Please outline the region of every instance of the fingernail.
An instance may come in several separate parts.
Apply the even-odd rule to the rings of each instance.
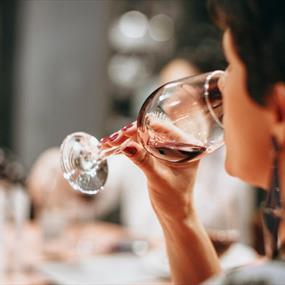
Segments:
[[[109,137],[103,137],[102,139],[101,137],[100,143],[104,143],[108,141],[109,139]]]
[[[112,141],[114,141],[119,135],[119,133],[117,132],[115,133],[110,136],[109,135],[109,140]]]
[[[123,127],[122,130],[125,131],[133,126],[133,123],[129,123],[129,124]]]
[[[124,152],[129,156],[133,156],[137,153],[137,149],[134,147],[129,146],[125,148],[124,147],[123,152]]]

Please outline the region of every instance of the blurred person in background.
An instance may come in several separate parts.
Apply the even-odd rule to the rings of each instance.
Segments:
[[[201,220],[209,233],[212,229],[212,238],[215,239],[215,230],[220,230],[235,229],[240,232],[241,236],[236,238],[246,243],[250,243],[250,226],[251,216],[254,205],[254,199],[253,192],[248,191],[250,186],[237,179],[232,177],[226,173],[223,164],[225,157],[225,149],[224,147],[208,155],[201,160],[197,174],[194,190],[194,195],[195,205]],[[222,69],[223,65],[222,56],[218,53],[217,48],[218,43],[212,42],[212,45],[206,48],[197,47],[197,50],[191,49],[181,57],[171,61],[162,69],[161,76],[161,83],[163,84],[172,80],[209,71],[212,71],[219,68]],[[224,189],[228,189],[225,193]]]
[[[60,164],[60,151],[58,147],[54,147],[46,150],[38,157],[31,169],[27,179],[27,187],[30,195],[33,208],[33,214],[34,218],[42,223],[43,229],[50,232],[46,235],[57,235],[64,230],[64,226],[79,223],[92,223],[98,218],[104,216],[110,208],[105,205],[105,200],[97,195],[85,195],[77,191],[73,190],[66,180],[64,179]]]

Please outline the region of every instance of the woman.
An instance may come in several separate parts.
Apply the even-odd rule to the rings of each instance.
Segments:
[[[238,177],[246,182],[270,190],[272,180],[274,185],[270,193],[275,193],[279,182],[281,186],[285,184],[285,60],[284,52],[285,48],[285,20],[283,14],[284,2],[280,0],[242,0],[238,1],[224,0],[211,0],[210,9],[215,19],[224,29],[223,44],[224,52],[228,62],[227,74],[219,81],[219,86],[224,98],[224,112],[225,142],[227,149],[225,165],[227,171],[232,175]],[[139,167],[143,170],[148,180],[148,185],[151,202],[163,229],[165,237],[173,280],[177,284],[197,284],[221,271],[217,256],[202,225],[197,217],[193,201],[192,190],[195,178],[198,162],[179,167],[167,164],[152,157],[136,142],[136,125],[132,124],[104,140],[106,147],[119,144],[128,137],[133,137],[132,142],[124,149],[124,153]],[[280,241],[285,240],[282,236],[283,223],[281,218],[280,231]],[[281,198],[285,199],[285,185],[281,190]],[[278,166],[276,171],[272,171],[272,165]]]

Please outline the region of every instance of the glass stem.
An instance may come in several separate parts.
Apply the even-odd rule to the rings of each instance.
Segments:
[[[99,149],[100,151],[99,156],[101,161],[102,161],[113,155],[115,155],[120,154],[122,149],[123,149],[127,146],[131,139],[132,138],[128,138],[128,139],[124,141],[124,142],[119,145],[110,147],[105,149],[101,149],[99,145]]]

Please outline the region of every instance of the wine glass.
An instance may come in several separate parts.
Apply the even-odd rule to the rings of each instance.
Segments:
[[[176,164],[187,163],[201,158],[205,155],[214,151],[223,145],[223,128],[222,124],[223,114],[223,104],[222,97],[217,84],[224,72],[219,70],[211,72],[184,78],[166,83],[154,91],[146,100],[140,110],[137,120],[137,130],[138,140],[147,151],[156,158]],[[81,132],[77,132],[67,136],[61,146],[61,164],[65,178],[75,190],[88,194],[94,194],[102,190],[106,181],[108,172],[108,167],[106,158],[111,155],[118,154],[127,145],[128,140],[119,146],[103,149],[99,141],[94,137],[86,133]]]

